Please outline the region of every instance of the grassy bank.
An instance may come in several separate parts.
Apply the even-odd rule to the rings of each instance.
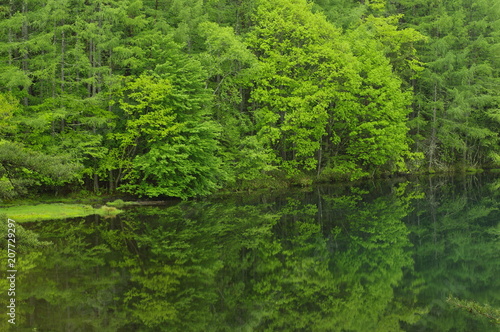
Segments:
[[[115,207],[103,206],[99,208],[94,208],[90,205],[78,204],[53,203],[51,204],[23,205],[4,207],[0,207],[0,214],[4,214],[9,218],[13,219],[17,222],[22,222],[46,220],[61,219],[79,217],[84,217],[90,215],[97,214],[106,217],[111,217],[116,215],[122,211]]]

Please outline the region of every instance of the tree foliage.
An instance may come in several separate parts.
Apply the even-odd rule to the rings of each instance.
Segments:
[[[80,186],[97,192],[122,190],[136,195],[190,197],[208,194],[222,187],[245,188],[386,175],[401,172],[499,165],[498,136],[499,102],[498,86],[499,7],[495,0],[442,2],[317,0],[313,3],[302,0],[244,0],[236,3],[223,0],[205,2],[196,0],[156,1],[136,0],[112,1],[38,1],[13,0],[0,6],[0,136],[46,155],[66,155],[69,163],[82,164]]]

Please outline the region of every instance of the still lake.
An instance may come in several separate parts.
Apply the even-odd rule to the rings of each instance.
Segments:
[[[446,301],[449,296],[500,309],[500,177],[491,175],[470,175],[461,177],[424,177],[412,180],[398,179],[274,192],[235,194],[188,202],[174,202],[166,206],[131,207],[115,218],[93,217],[25,223],[25,246],[19,248],[18,262],[16,331],[349,331],[499,331],[498,327],[487,318],[456,308]],[[4,313],[0,329],[7,331],[7,319]]]

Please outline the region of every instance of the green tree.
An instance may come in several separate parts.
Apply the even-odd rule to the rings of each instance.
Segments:
[[[198,77],[198,82],[192,82],[200,75],[199,68],[183,60],[184,68],[177,71],[186,70],[184,81],[178,76],[172,77],[173,73],[165,74],[164,78],[154,75],[143,75],[126,83],[120,94],[119,105],[126,119],[124,130],[115,134],[121,153],[119,162],[124,161],[123,178],[125,182],[121,188],[131,193],[153,197],[164,195],[184,198],[208,194],[218,187],[221,174],[220,160],[217,156],[218,147],[216,139],[218,128],[207,119],[204,108],[209,101],[208,96],[201,86],[202,82]]]
[[[493,88],[498,84],[498,24],[500,17],[500,7],[496,1],[485,0],[472,3],[464,1],[448,1],[444,2],[422,1],[418,3],[402,1],[389,7],[391,12],[405,14],[405,26],[413,27],[429,38],[428,42],[417,47],[422,59],[426,64],[426,70],[413,82],[415,89],[415,95],[412,131],[416,140],[416,149],[426,153],[428,167],[435,169],[457,166],[461,168],[484,165],[495,165],[498,161],[498,112],[499,104],[498,89]]]
[[[67,156],[49,156],[42,153],[25,148],[22,144],[10,142],[5,140],[0,140],[0,197],[5,198],[12,198],[18,195],[27,194],[29,188],[41,185],[49,186],[54,185],[60,185],[75,180],[81,165],[73,163]]]
[[[384,54],[385,48],[380,32],[374,36],[365,25],[345,37],[322,16],[311,12],[311,5],[301,1],[282,1],[278,4],[261,2],[254,19],[255,26],[247,38],[247,42],[260,61],[260,73],[255,80],[251,96],[256,106],[255,117],[257,139],[276,153],[276,163],[289,174],[315,170],[319,174],[325,168],[354,178],[379,172],[405,170],[405,161],[410,155],[406,124],[410,95],[402,90],[402,82],[393,72],[389,61]],[[385,22],[386,31],[391,26]],[[408,37],[406,42],[418,37]],[[388,32],[385,40],[391,39]]]
[[[133,145],[124,138],[127,134],[120,130],[131,130],[127,137],[135,137],[142,125],[131,121],[128,125],[119,119],[125,112],[118,103],[112,104],[122,88],[121,83],[122,77],[136,78],[150,71],[155,71],[171,81],[175,91],[171,96],[171,105],[182,118],[182,134],[176,136],[184,142],[171,142],[170,151],[160,144],[146,147],[152,153],[138,161],[135,175],[129,174],[129,185],[141,181],[141,174],[161,174],[150,167],[165,156],[177,171],[176,179],[186,181],[174,195],[207,194],[216,187],[222,172],[214,155],[217,149],[215,139],[219,130],[209,120],[209,94],[202,87],[204,73],[195,60],[191,65],[174,40],[184,43],[183,26],[189,24],[188,40],[197,37],[197,22],[187,22],[199,16],[201,2],[196,12],[188,16],[189,8],[174,20],[172,11],[165,12],[165,3],[126,0],[128,1],[92,1],[85,3],[74,1],[11,1],[0,14],[5,18],[0,26],[2,33],[0,51],[6,73],[0,79],[3,89],[22,99],[24,106],[17,114],[18,131],[14,140],[22,142],[29,148],[53,155],[66,154],[73,160],[83,164],[82,175],[87,187],[99,192],[104,184],[111,192],[120,184],[136,153],[123,155],[127,145]],[[148,178],[150,189],[141,191],[145,195],[160,195],[151,188],[157,186],[157,179]],[[177,183],[170,180],[171,174],[165,173],[159,177],[173,189]],[[174,11],[183,5],[177,2],[170,8]],[[154,114],[150,114],[148,122],[154,123]],[[194,188],[189,194],[187,188]],[[113,137],[121,137],[118,141]]]

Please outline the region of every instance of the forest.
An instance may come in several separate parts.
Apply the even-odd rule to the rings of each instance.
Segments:
[[[496,0],[359,0],[154,0],[11,0],[0,2],[0,198],[7,199],[34,193],[84,192],[89,193],[124,193],[141,197],[176,197],[184,199],[208,195],[220,190],[245,190],[309,185],[319,182],[346,181],[403,174],[450,172],[500,168],[500,2]]]

